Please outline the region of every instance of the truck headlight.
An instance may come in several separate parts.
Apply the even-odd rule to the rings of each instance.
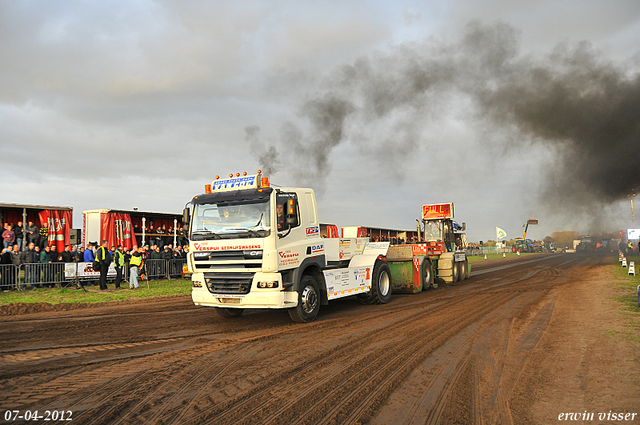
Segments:
[[[257,284],[258,288],[278,288],[279,286],[279,282],[277,281],[269,281],[265,282],[258,282]]]

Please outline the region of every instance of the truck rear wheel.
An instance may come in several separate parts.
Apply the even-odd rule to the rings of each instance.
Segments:
[[[373,304],[382,304],[390,302],[392,292],[391,277],[390,269],[387,263],[381,260],[376,260],[373,273],[371,285],[371,295],[373,299]]]
[[[358,295],[358,300],[363,304],[382,304],[387,303],[391,300],[392,289],[391,276],[389,267],[387,263],[381,260],[376,260],[371,281],[371,288],[369,292],[364,294]]]
[[[422,289],[423,291],[429,289],[430,289],[433,279],[433,274],[431,262],[429,261],[425,258],[421,266],[422,270],[423,284]]]
[[[466,261],[462,262],[460,262],[458,263],[459,269],[459,281],[464,281],[466,278],[466,268],[465,270]]]
[[[456,263],[455,261],[453,262],[452,263],[452,283],[454,283],[458,282],[459,278],[459,263]]]
[[[241,316],[244,310],[245,309],[225,308],[217,308],[216,306],[215,310],[218,315],[226,319]]]
[[[298,304],[296,307],[288,309],[288,313],[293,321],[299,323],[307,323],[313,321],[316,317],[319,311],[320,305],[318,284],[315,278],[309,274],[302,277],[302,278],[298,292]]]

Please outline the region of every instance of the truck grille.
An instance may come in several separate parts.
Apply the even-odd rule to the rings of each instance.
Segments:
[[[250,292],[252,282],[254,273],[205,273],[205,279],[208,290],[213,294],[246,294]]]
[[[198,252],[194,253],[194,264],[196,269],[200,269],[204,271],[208,269],[215,273],[218,272],[224,273],[224,269],[258,269],[262,267],[262,250],[238,250],[234,251],[206,252]]]

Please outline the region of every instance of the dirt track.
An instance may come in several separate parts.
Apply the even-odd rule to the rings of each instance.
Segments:
[[[355,423],[388,424],[460,423],[465,424],[543,424],[557,421],[559,413],[574,412],[640,412],[640,351],[638,344],[606,335],[610,329],[624,329],[602,266],[611,262],[610,258],[559,254],[530,256],[513,261],[497,260],[474,266],[472,279],[414,295],[395,296],[388,305],[362,306],[354,299],[339,300],[322,309],[316,322],[304,325],[292,324],[286,312],[261,310],[225,322],[209,309],[194,307],[188,297],[116,306],[0,317],[0,397],[2,410],[71,410],[74,423],[91,424],[161,423],[166,424],[332,424]],[[624,423],[640,423],[638,416]]]

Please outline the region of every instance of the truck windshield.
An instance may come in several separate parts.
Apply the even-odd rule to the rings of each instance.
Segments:
[[[216,203],[198,204],[194,205],[193,216],[193,222],[191,230],[191,240],[265,237],[270,234],[271,226],[270,208],[269,197],[255,200],[225,201]]]
[[[430,220],[425,222],[424,239],[428,241],[443,241],[443,236],[442,221],[437,221]]]

